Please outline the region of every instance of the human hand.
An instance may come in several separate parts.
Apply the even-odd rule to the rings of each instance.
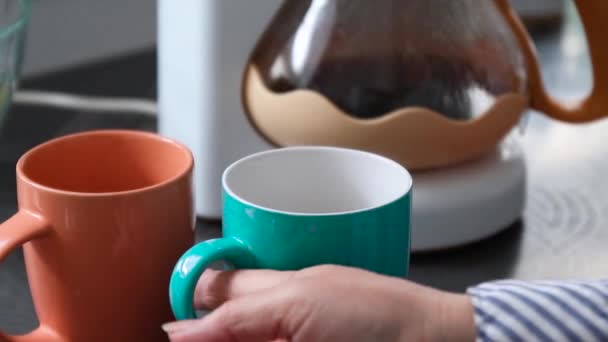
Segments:
[[[319,266],[296,272],[284,272],[260,270],[250,270],[222,272],[207,270],[198,283],[194,300],[196,308],[216,309],[203,319],[174,322],[163,326],[172,342],[214,342],[285,341],[302,342],[379,341],[474,341],[475,333],[471,300],[467,296],[447,293],[425,287],[400,279],[383,276],[357,269],[335,266]]]

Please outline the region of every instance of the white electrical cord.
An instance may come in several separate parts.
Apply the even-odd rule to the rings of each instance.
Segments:
[[[87,96],[47,91],[25,90],[18,90],[13,97],[13,103],[18,104],[41,106],[47,106],[86,111],[105,112],[109,113],[122,112],[137,113],[152,116],[156,116],[158,112],[158,108],[155,101],[135,98],[107,97]]]

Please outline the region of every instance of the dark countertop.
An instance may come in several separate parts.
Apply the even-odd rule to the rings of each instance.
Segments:
[[[590,278],[608,277],[608,182],[605,178],[608,172],[608,120],[588,125],[573,126],[552,121],[531,111],[522,140],[528,165],[529,183],[526,210],[520,222],[494,237],[476,244],[448,251],[412,256],[411,280],[457,292],[481,281],[505,278],[533,279]],[[154,118],[128,113],[114,115],[22,106],[13,106],[8,120],[0,130],[0,220],[6,219],[16,210],[14,165],[19,156],[29,148],[52,137],[78,131],[103,128],[126,128],[153,131],[157,128]],[[155,97],[155,52],[151,50],[132,56],[72,70],[23,82],[23,88],[55,90],[104,95]],[[579,25],[570,20],[563,30],[536,37],[543,66],[544,76],[551,92],[560,98],[575,99],[585,94],[591,86],[589,63]],[[28,289],[21,252],[16,252],[0,265],[0,328],[10,333],[25,333],[37,324]],[[220,223],[198,222],[198,239],[220,236]]]

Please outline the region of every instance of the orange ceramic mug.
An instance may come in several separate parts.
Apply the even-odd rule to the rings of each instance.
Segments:
[[[167,294],[167,287],[173,266],[194,241],[194,218],[191,186],[193,161],[190,151],[182,145],[150,133],[130,131],[97,131],[66,136],[45,143],[26,153],[17,164],[19,212],[0,226],[0,262],[12,250],[23,244],[27,272],[40,327],[29,335],[13,337],[0,334],[0,341],[69,342],[167,341],[167,336],[161,331],[161,324],[173,320]]]

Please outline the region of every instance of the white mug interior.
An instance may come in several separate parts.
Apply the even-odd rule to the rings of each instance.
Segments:
[[[295,215],[319,215],[342,214],[371,210],[391,203],[405,196],[412,189],[412,177],[405,168],[393,160],[374,154],[357,150],[331,147],[303,147],[276,149],[251,155],[234,163],[225,170],[222,181],[224,190],[230,195],[249,205],[269,211],[280,212]]]

